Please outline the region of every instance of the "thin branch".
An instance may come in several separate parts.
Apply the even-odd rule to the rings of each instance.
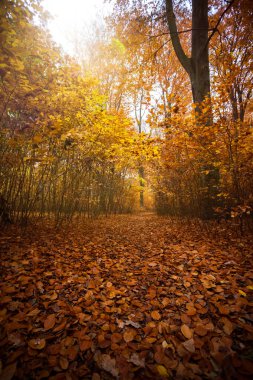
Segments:
[[[208,39],[205,47],[207,46],[214,35],[218,30],[218,27],[222,20],[224,16],[230,8],[234,2],[236,0],[231,0],[228,5],[219,18],[219,19],[216,24],[214,28],[212,28],[213,30]]]

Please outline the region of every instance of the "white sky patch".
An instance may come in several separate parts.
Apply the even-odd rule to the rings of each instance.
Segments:
[[[81,30],[87,30],[87,34],[91,24],[95,22],[98,17],[101,17],[109,14],[111,7],[108,3],[104,3],[104,0],[43,0],[42,4],[45,10],[47,10],[53,17],[53,19],[49,20],[48,26],[54,40],[58,44],[69,54],[73,54],[73,40],[75,35]]]

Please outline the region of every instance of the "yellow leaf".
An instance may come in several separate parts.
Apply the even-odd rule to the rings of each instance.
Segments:
[[[33,138],[33,142],[37,144],[37,143],[41,143],[43,140],[42,136],[40,135],[35,135]]]
[[[239,289],[239,294],[240,294],[245,297],[248,295],[244,292],[245,291],[240,290]]]
[[[160,376],[169,378],[169,374],[166,368],[162,365],[157,365],[156,368]]]

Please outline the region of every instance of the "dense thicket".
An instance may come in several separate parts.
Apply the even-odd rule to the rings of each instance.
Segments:
[[[134,178],[136,157],[143,149],[145,136],[137,136],[123,111],[108,106],[108,97],[99,90],[99,83],[81,69],[76,62],[62,54],[52,42],[45,27],[45,17],[37,1],[24,1],[16,2],[5,0],[1,5],[1,22],[0,73],[1,77],[0,90],[0,148],[1,154],[0,189],[1,201],[0,210],[2,221],[18,220],[25,222],[30,215],[39,216],[52,215],[59,221],[65,218],[70,218],[76,213],[88,216],[131,211],[135,204],[136,182]]]

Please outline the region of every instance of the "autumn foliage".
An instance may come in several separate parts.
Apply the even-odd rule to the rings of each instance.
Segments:
[[[252,93],[253,89],[251,36],[253,14],[250,0],[214,1],[204,1],[206,10],[204,55],[208,91],[196,101],[196,78],[201,82],[201,76],[192,69],[198,67],[198,46],[192,47],[191,33],[196,37],[188,1],[140,0],[136,1],[114,0],[114,12],[99,29],[97,24],[84,41],[81,33],[76,38],[76,56],[68,56],[53,41],[47,29],[48,16],[38,0],[1,0],[0,5],[0,213],[1,295],[0,306],[1,336],[0,380],[31,379],[72,380],[81,379],[104,380],[191,379],[244,380],[252,378],[253,307],[252,239],[253,177]],[[180,61],[171,33],[175,35],[185,55]],[[169,29],[167,20],[172,17],[171,8],[175,14],[177,30]],[[196,14],[198,0],[191,0]]]

